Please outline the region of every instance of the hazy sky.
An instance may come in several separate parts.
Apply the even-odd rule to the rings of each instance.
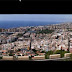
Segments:
[[[0,21],[42,21],[55,22],[72,22],[72,14],[0,14]]]

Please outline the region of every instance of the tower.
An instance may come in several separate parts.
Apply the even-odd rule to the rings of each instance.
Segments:
[[[68,51],[70,51],[70,38],[68,36]]]
[[[31,50],[31,46],[32,38],[31,36],[30,42],[30,46],[29,50]]]

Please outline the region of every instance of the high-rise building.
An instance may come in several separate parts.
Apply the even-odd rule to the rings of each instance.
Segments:
[[[30,43],[30,49],[28,50],[32,50],[31,49],[32,38],[31,36]]]

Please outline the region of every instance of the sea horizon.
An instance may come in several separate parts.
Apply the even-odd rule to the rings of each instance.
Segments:
[[[16,28],[21,27],[34,26],[41,26],[48,25],[51,24],[49,25],[53,24],[64,23],[62,22],[53,22],[41,21],[0,21],[0,28],[8,29],[11,28]]]

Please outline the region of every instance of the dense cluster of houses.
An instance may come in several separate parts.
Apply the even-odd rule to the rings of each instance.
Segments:
[[[12,51],[12,53],[18,55],[23,56],[36,55],[35,51],[34,53],[33,50],[34,49],[38,51],[40,51],[36,53],[39,55],[41,54],[39,53],[43,51],[46,52],[51,51],[62,50],[60,49],[67,51],[68,51],[68,48],[72,54],[72,36],[71,38],[72,32],[71,32],[66,29],[70,26],[67,26],[70,24],[64,25],[66,24],[60,24],[62,25],[57,24],[59,25],[54,25],[42,26],[30,27],[26,27],[14,28],[13,30],[11,29],[7,29],[7,32],[16,32],[10,35],[6,34],[0,34],[0,54],[5,55],[9,55],[10,51]],[[44,30],[47,29],[54,30],[54,32],[47,34],[43,33],[43,34],[41,33],[37,34],[36,31],[43,30]],[[21,32],[24,32],[22,36],[19,36],[17,35],[22,33]],[[3,31],[4,33],[4,30]]]

